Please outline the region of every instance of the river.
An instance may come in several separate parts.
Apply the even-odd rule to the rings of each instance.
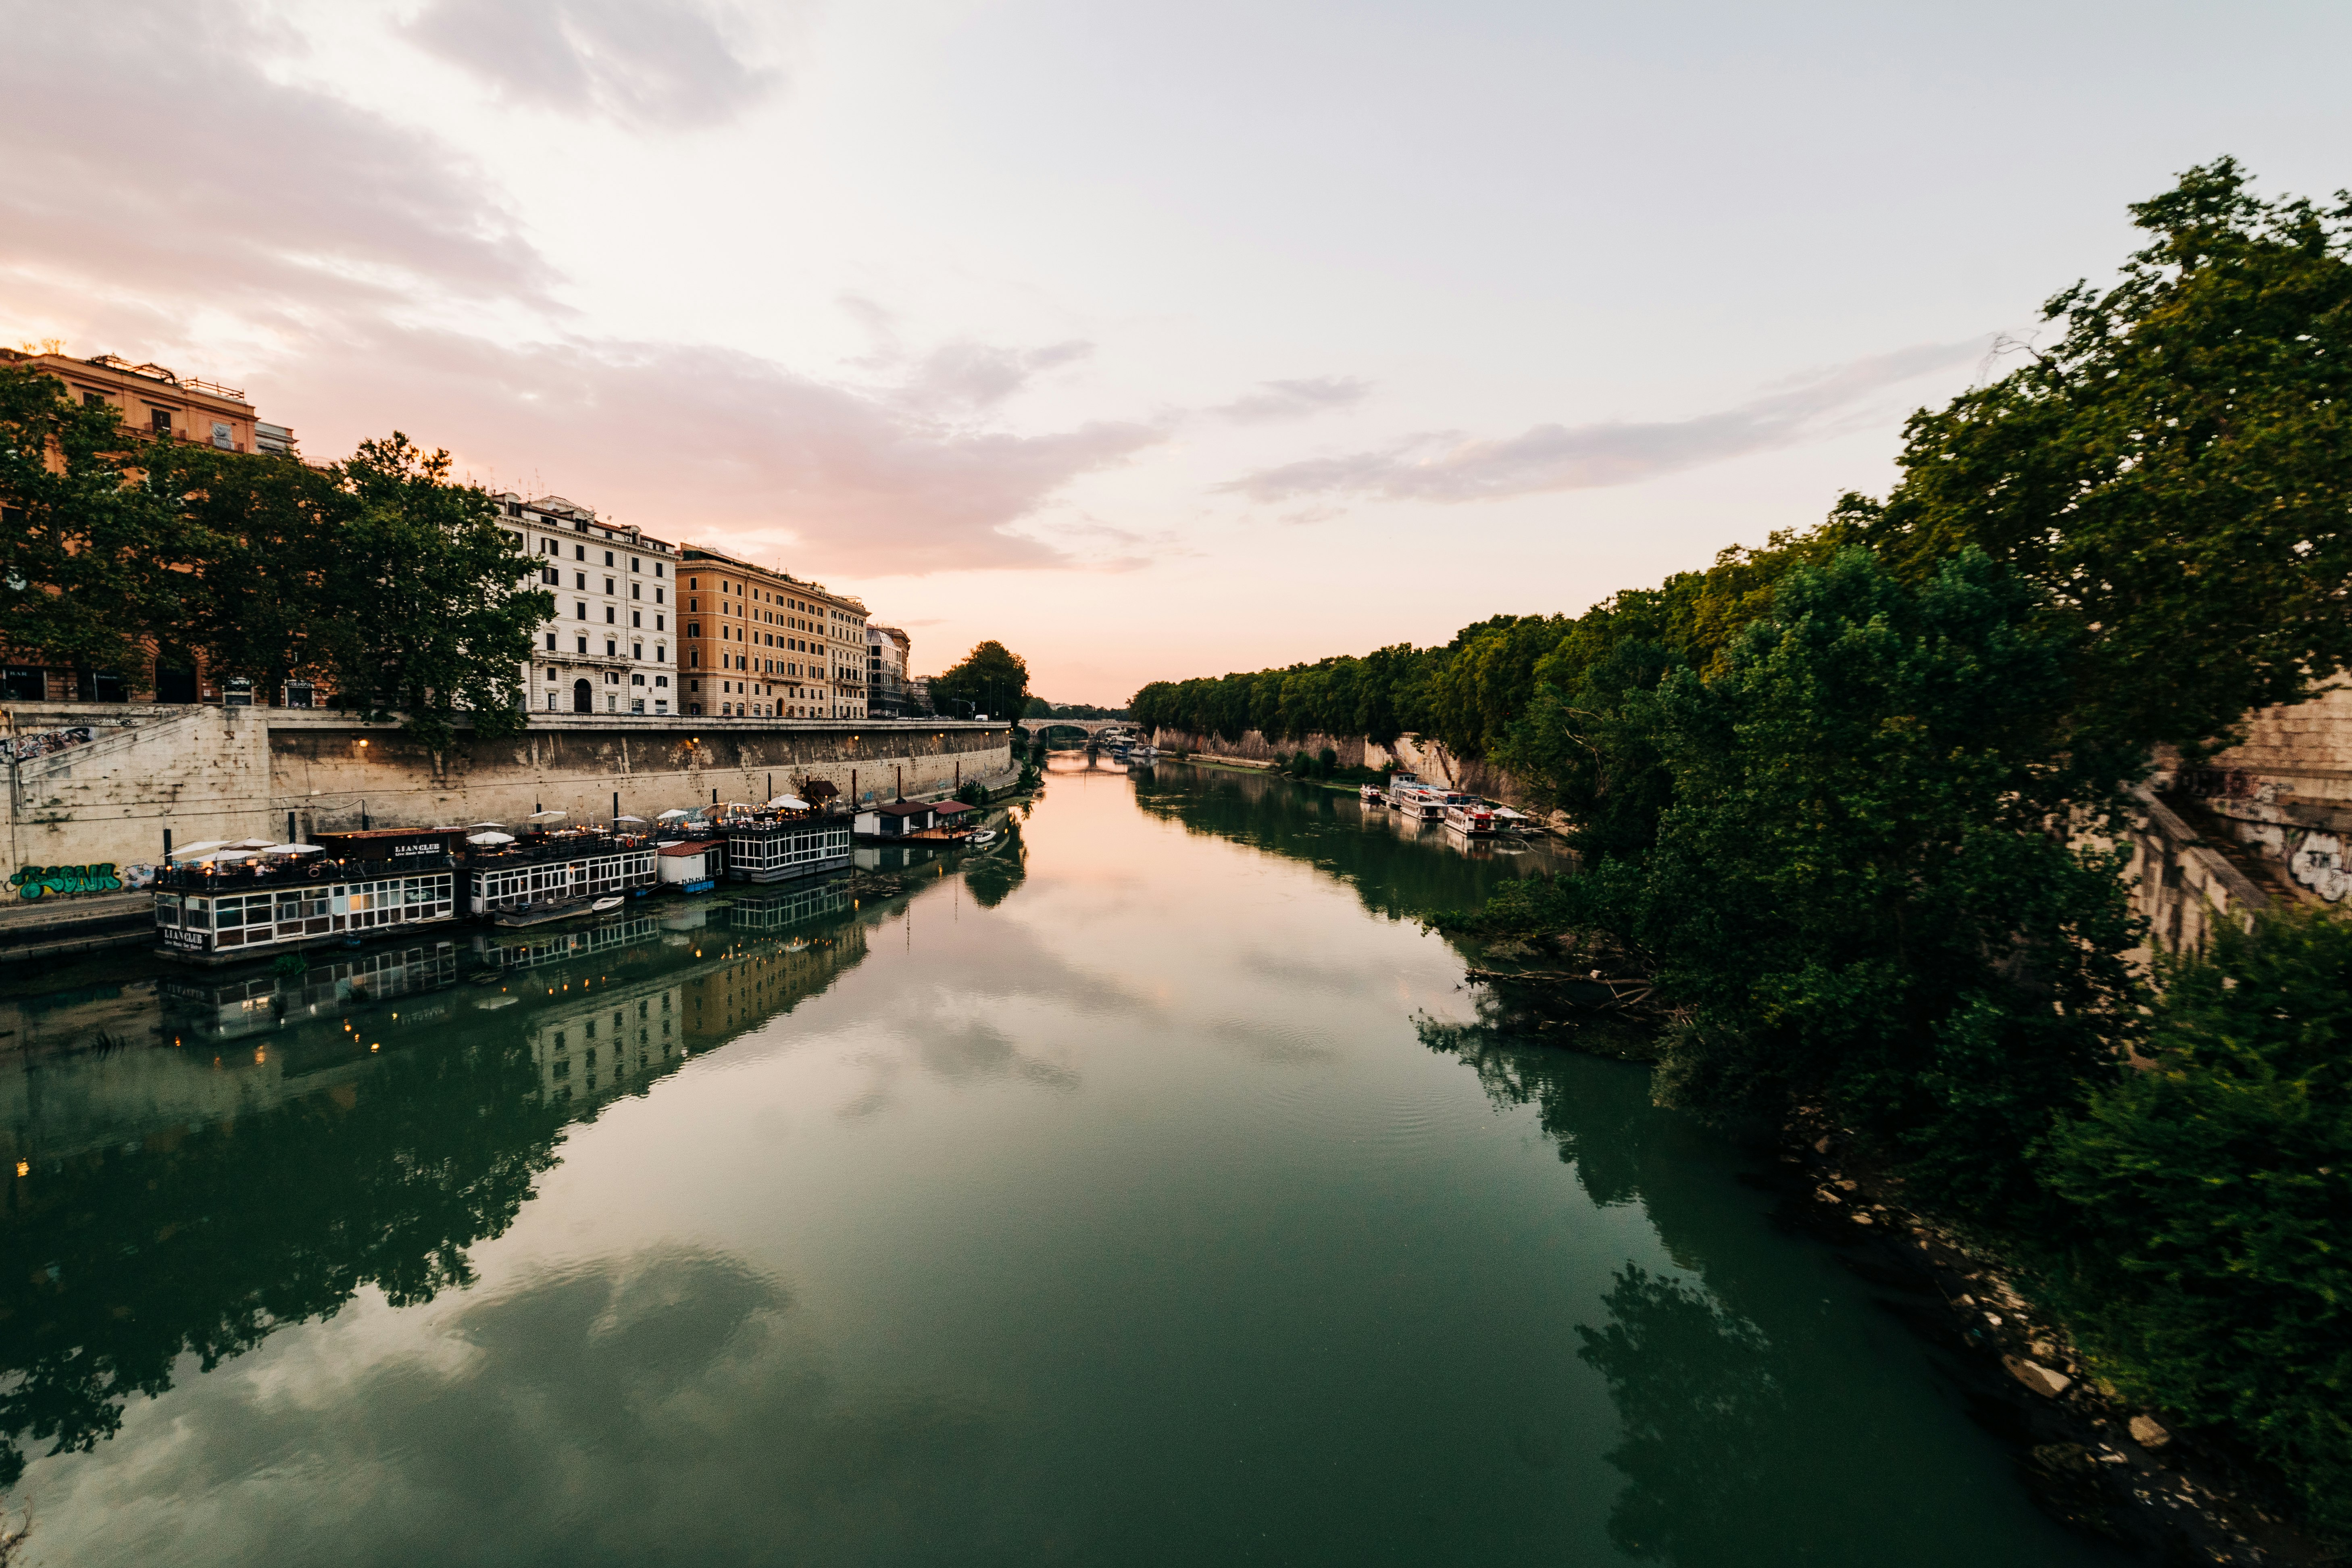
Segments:
[[[1827,1247],[1779,1227],[1736,1153],[1648,1100],[1643,1068],[1514,1041],[1483,1026],[1458,954],[1412,917],[1468,904],[1545,856],[1465,850],[1325,790],[1182,764],[1132,777],[1059,755],[1045,790],[995,855],[904,868],[898,881],[663,909],[565,943],[504,952],[494,979],[472,944],[340,957],[300,980],[230,983],[124,959],[12,984],[0,1006],[0,1110],[12,1168],[0,1255],[0,1413],[37,1564],[1296,1564],[2074,1565],[2118,1560],[2044,1519],[1931,1358]]]

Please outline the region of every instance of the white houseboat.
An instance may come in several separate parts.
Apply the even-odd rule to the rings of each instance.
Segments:
[[[851,824],[837,817],[757,816],[729,820],[719,826],[725,837],[726,875],[732,880],[771,883],[849,868],[851,861]]]
[[[630,894],[656,885],[656,850],[649,839],[593,832],[550,834],[503,846],[475,846],[465,871],[467,912],[478,917],[558,901]]]
[[[332,845],[283,847],[286,852],[243,852],[172,865],[157,874],[153,916],[165,954],[199,963],[223,963],[358,937],[454,922],[457,916],[456,834],[382,832],[320,837]]]
[[[1498,831],[1499,825],[1495,811],[1481,802],[1465,798],[1449,803],[1444,808],[1444,819],[1448,828],[1469,837],[1492,837]]]

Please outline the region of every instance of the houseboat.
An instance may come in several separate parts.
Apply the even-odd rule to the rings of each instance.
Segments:
[[[1437,822],[1444,820],[1446,808],[1446,792],[1413,784],[1401,789],[1392,787],[1390,795],[1391,809],[1406,820]]]
[[[164,954],[200,963],[223,963],[452,922],[457,920],[456,832],[380,832],[319,836],[336,844],[276,846],[257,851],[229,851],[166,867],[155,875],[154,919]]]
[[[719,826],[724,837],[725,875],[733,880],[769,884],[848,868],[851,863],[851,826],[839,818],[813,815],[772,815],[761,813],[727,820]]]
[[[656,849],[652,840],[635,835],[617,836],[592,829],[529,835],[510,843],[474,843],[465,867],[467,912],[479,917],[613,895],[627,896],[656,886]]]
[[[853,821],[854,831],[858,837],[887,841],[915,837],[938,826],[938,808],[934,804],[900,800],[860,808]]]
[[[1444,807],[1444,820],[1450,829],[1469,837],[1493,837],[1498,830],[1498,821],[1493,809],[1475,800],[1464,799],[1451,802]]]

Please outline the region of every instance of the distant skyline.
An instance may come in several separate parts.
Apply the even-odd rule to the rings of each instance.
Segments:
[[[1647,6],[971,0],[752,5],[712,0],[129,0],[100,9],[0,0],[12,60],[0,118],[0,339],[120,353],[238,386],[320,459],[397,427],[489,486],[561,494],[667,539],[711,543],[853,593],[911,636],[926,674],[992,637],[1029,658],[1034,691],[1061,702],[1122,703],[1139,684],[1443,639],[1493,613],[1567,612],[1822,516],[1844,489],[1884,490],[1906,414],[2002,369],[1996,338],[2033,333],[2041,300],[2081,277],[2101,281],[2138,241],[2124,210],[2193,163],[2234,154],[2267,193],[2328,196],[2352,182],[2352,118],[2333,79],[2352,41],[2352,14],[2324,5]]]

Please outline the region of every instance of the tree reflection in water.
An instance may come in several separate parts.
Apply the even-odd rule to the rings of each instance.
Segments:
[[[1612,1321],[1601,1329],[1580,1325],[1580,1359],[1601,1373],[1622,1422],[1622,1438],[1605,1457],[1629,1479],[1611,1511],[1611,1540],[1630,1556],[1686,1564],[1755,1563],[1759,1558],[1754,1532],[1769,1515],[1785,1478],[1785,1456],[1775,1452],[1776,1438],[1789,1427],[1788,1401],[1770,1343],[1759,1330],[1688,1284],[1628,1264],[1603,1300]]]
[[[251,1349],[279,1326],[331,1314],[371,1284],[396,1306],[422,1302],[473,1279],[465,1249],[506,1229],[531,1194],[534,1178],[554,1164],[557,1136],[570,1111],[539,1096],[539,1075],[526,1047],[487,1044],[394,1055],[367,1084],[298,1098],[245,1116],[69,1158],[38,1183],[12,1184],[0,1265],[0,1487],[22,1474],[26,1439],[83,1452],[119,1429],[128,1397],[168,1390],[182,1355],[193,1355],[203,1371]]]

